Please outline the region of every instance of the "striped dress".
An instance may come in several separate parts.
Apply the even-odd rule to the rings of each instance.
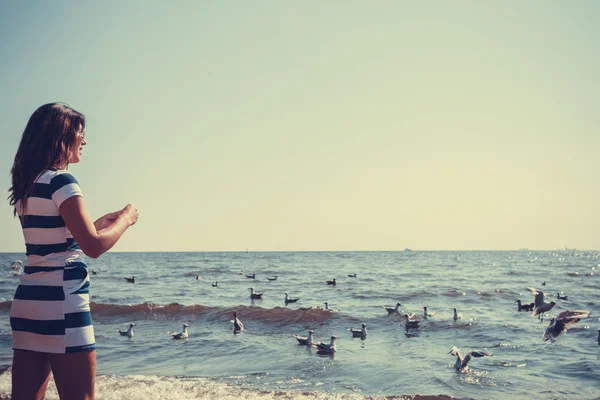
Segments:
[[[12,341],[12,349],[61,354],[95,350],[95,341],[89,305],[89,277],[83,253],[67,228],[59,212],[60,205],[68,198],[82,195],[78,182],[67,170],[46,170],[39,175],[27,201],[24,215],[18,201],[16,207],[23,229],[27,258],[22,276],[12,302],[10,321],[13,332]]]

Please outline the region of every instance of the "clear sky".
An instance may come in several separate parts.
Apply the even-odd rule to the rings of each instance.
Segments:
[[[82,162],[69,168],[81,184],[88,209],[94,218],[133,203],[140,209],[140,220],[113,249],[119,251],[389,250],[556,249],[567,247],[599,250],[600,226],[600,1],[316,1],[26,1],[0,1],[0,187],[7,198],[14,155],[27,120],[38,105],[61,100],[87,115],[88,124]],[[6,199],[0,202],[0,251],[24,251],[23,237]]]

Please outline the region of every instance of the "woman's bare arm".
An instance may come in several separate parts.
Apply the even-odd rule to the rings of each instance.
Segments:
[[[82,251],[88,256],[93,258],[97,258],[115,245],[125,231],[131,226],[137,222],[138,216],[138,211],[133,205],[129,204],[123,209],[113,223],[103,229],[97,230],[85,207],[82,196],[74,196],[64,201],[60,206],[59,211],[67,227],[79,245]]]

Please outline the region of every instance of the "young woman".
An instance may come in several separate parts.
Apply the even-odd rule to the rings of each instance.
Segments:
[[[33,113],[24,131],[11,172],[12,178],[9,200],[20,220],[25,241],[27,259],[22,277],[13,299],[10,320],[13,333],[12,400],[44,399],[51,370],[61,399],[93,399],[96,367],[95,341],[89,305],[89,278],[84,254],[95,259],[112,248],[126,230],[138,221],[138,211],[131,203],[120,211],[109,213],[94,222],[87,213],[79,184],[73,175],[67,171],[69,164],[80,162],[85,141],[85,116],[62,103],[51,103],[42,106]]]

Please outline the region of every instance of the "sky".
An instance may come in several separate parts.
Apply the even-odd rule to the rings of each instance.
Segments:
[[[81,163],[69,167],[81,185],[87,209],[94,219],[132,203],[139,209],[139,222],[125,233],[113,251],[240,251],[433,250],[600,249],[600,133],[600,40],[600,3],[592,0],[573,2],[545,1],[314,1],[100,1],[0,1],[0,187],[6,200],[11,182],[10,171],[23,130],[34,109],[47,102],[64,101],[87,117],[86,141]],[[24,252],[23,236],[7,200],[0,201],[0,252]]]

